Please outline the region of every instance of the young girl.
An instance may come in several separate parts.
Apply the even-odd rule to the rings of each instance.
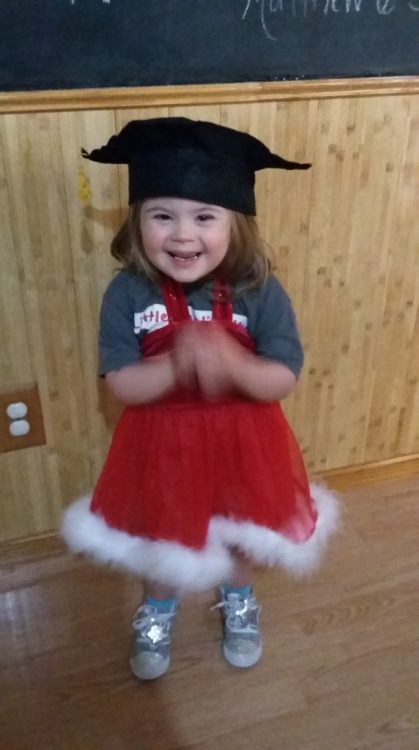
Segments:
[[[255,222],[254,171],[266,168],[304,169],[310,165],[289,162],[272,153],[255,137],[225,127],[178,117],[131,122],[105,146],[83,156],[98,162],[129,164],[129,217],[113,241],[112,253],[125,267],[111,282],[103,298],[100,328],[100,370],[115,396],[126,405],[93,495],[75,502],[64,514],[63,534],[70,548],[140,576],[145,582],[145,597],[135,616],[131,669],[140,680],[160,677],[169,667],[171,632],[181,593],[218,586],[224,634],[223,653],[229,663],[237,667],[252,667],[260,658],[259,606],[253,593],[251,565],[278,565],[296,573],[312,570],[338,518],[335,497],[324,488],[309,485],[299,448],[278,403],[293,390],[304,360],[290,301],[271,271]]]

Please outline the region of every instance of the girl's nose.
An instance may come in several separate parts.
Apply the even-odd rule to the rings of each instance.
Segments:
[[[173,225],[172,239],[177,242],[184,243],[194,240],[194,226],[192,222],[187,219],[180,219]]]

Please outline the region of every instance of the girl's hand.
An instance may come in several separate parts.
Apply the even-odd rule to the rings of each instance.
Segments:
[[[202,393],[209,400],[215,399],[235,389],[240,375],[241,367],[245,365],[248,355],[245,349],[219,324],[213,322],[206,324],[200,324],[199,329],[193,326],[190,327],[187,338],[184,343],[188,346],[193,358],[197,382]]]
[[[197,388],[198,385],[194,350],[195,334],[195,323],[189,323],[180,328],[176,335],[174,347],[171,355],[174,369],[176,383],[185,389]]]

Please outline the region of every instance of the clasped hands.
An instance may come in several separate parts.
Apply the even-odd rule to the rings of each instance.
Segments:
[[[228,333],[223,326],[216,322],[190,322],[180,328],[176,335],[174,347],[171,355],[175,373],[176,383],[185,388],[198,388],[206,399],[213,400],[227,393],[239,389],[241,369],[251,354]]]

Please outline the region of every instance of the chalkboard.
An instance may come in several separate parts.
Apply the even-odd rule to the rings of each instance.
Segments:
[[[419,0],[0,0],[0,92],[54,89],[118,87],[202,83],[415,75],[419,74]]]

